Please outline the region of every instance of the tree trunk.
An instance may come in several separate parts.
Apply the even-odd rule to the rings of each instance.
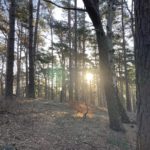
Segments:
[[[40,0],[38,0],[37,9],[36,19],[35,26],[34,39],[34,44],[33,48],[34,54],[34,59],[36,55],[36,48],[37,42],[38,28],[39,20],[40,6]]]
[[[26,75],[26,98],[28,95],[28,84],[29,75],[28,71],[29,73],[28,68],[28,49],[26,49],[25,54],[25,61]]]
[[[2,54],[1,58],[2,56],[1,60],[2,58],[2,67],[0,79],[0,84],[1,92],[1,96],[5,95],[4,94],[3,80],[4,66],[4,60],[5,62],[4,57]]]
[[[135,39],[136,65],[137,85],[137,106],[138,104],[137,113],[137,123],[138,127],[137,140],[137,150],[149,150],[150,148],[150,126],[149,128],[150,122],[150,18],[147,16],[150,12],[150,0],[136,0],[135,3]]]
[[[123,41],[122,45],[124,56],[124,62],[125,76],[125,80],[126,94],[126,101],[127,109],[128,111],[132,111],[131,102],[129,91],[129,87],[128,74],[127,65],[127,61],[126,56],[127,58],[127,52],[125,42],[125,33],[124,18],[124,0],[122,0],[122,4],[121,8],[122,18],[121,17],[122,25],[122,33]]]
[[[48,83],[47,78],[47,74],[45,74],[44,77],[45,81],[45,85],[44,90],[45,88],[44,92],[45,90],[45,99],[49,98],[48,97],[48,92],[47,87],[48,89],[47,81]]]
[[[96,31],[97,40],[98,44],[99,56],[100,65],[101,73],[101,77],[104,82],[104,88],[106,96],[107,103],[109,116],[110,124],[110,128],[119,131],[123,130],[123,126],[122,125],[117,102],[115,93],[115,89],[113,83],[113,76],[109,62],[108,56],[108,52],[112,50],[109,46],[109,44],[106,36],[103,29],[101,20],[99,12],[99,7],[98,0],[92,1],[94,0],[83,0],[84,3],[86,7],[88,13],[92,21]]]
[[[21,28],[19,31],[18,39],[17,50],[17,80],[16,95],[18,97],[20,97],[20,78],[21,64],[21,57],[22,43],[19,41],[22,40],[22,25]]]
[[[38,47],[37,49],[38,42],[37,44],[38,30],[39,21],[40,7],[40,0],[38,0],[37,7],[36,17],[35,24],[34,36],[33,39],[34,37],[33,46],[33,51],[34,59],[34,63],[36,60],[36,55]],[[37,64],[36,66],[36,62],[34,65],[36,71]],[[36,75],[35,77],[35,82],[36,80]]]
[[[71,41],[71,12],[69,8],[68,12],[68,29],[69,27],[68,34],[68,46],[70,51],[69,56],[69,101],[72,101],[73,99],[73,73],[72,70],[73,72],[72,67],[72,63],[73,65],[72,60],[72,56]],[[70,7],[71,4],[70,0],[68,0],[68,7]]]
[[[54,80],[53,82],[54,78],[54,54],[53,50],[54,52],[53,43],[53,29],[51,25],[51,40],[52,54],[52,61],[51,65],[52,69],[52,73],[51,84],[52,82],[51,87],[51,100],[55,99],[54,98]]]
[[[77,42],[77,10],[75,10],[75,17],[74,15],[75,19],[75,24],[74,22],[75,26],[74,24],[75,28],[74,33],[75,38],[74,41],[74,45],[75,59],[75,74],[74,78],[75,82],[75,100],[78,101],[78,57]],[[74,0],[75,6],[76,9],[77,7],[77,0]]]
[[[119,111],[121,118],[122,122],[127,123],[129,123],[130,122],[125,110],[120,100],[120,98],[118,94],[119,94],[118,91],[117,82],[115,70],[114,61],[114,56],[113,52],[114,54],[113,48],[112,33],[112,27],[115,14],[115,10],[114,12],[113,8],[115,4],[116,3],[112,0],[109,0],[108,5],[108,10],[107,25],[107,32],[108,42],[110,46],[110,50],[111,50],[113,51],[109,51],[109,62],[110,62],[113,75],[113,82],[115,90],[115,93],[113,93],[117,96],[116,97],[118,103]]]
[[[37,90],[38,94],[37,93],[38,97],[38,99],[41,95],[41,94],[40,90],[41,92],[40,85],[40,74],[39,72],[37,76],[39,77],[37,77],[38,81],[37,80],[38,84],[38,92]]]
[[[119,52],[118,56],[119,54],[119,60],[118,64],[119,62],[118,68],[119,66],[119,81],[120,79],[119,84],[119,93],[120,97],[123,97],[123,89],[124,91],[123,86],[123,80],[122,71],[122,67],[121,63],[122,59],[120,51]],[[124,106],[125,106],[125,105],[124,104]]]
[[[16,5],[15,7],[15,2],[14,0],[10,0],[9,18],[9,31],[8,38],[7,53],[7,57],[6,72],[6,76],[5,91],[5,97],[8,98],[12,98],[13,94],[13,75],[14,59],[14,50],[15,34],[15,9]]]
[[[83,32],[84,30],[83,35],[83,39],[82,43],[83,47],[82,58],[82,78],[81,87],[82,97],[82,101],[86,102],[85,101],[85,87],[84,89],[85,85],[85,79],[84,81],[85,72],[85,56],[86,46],[85,48],[86,44],[86,40],[85,25],[86,25],[85,20],[86,16],[84,11],[83,14],[84,12],[83,19]]]
[[[35,87],[34,74],[35,76],[34,71],[34,56],[33,41],[33,24],[32,26],[33,20],[33,4],[32,0],[29,0],[29,78],[28,93],[28,97],[31,98],[35,98]]]
[[[118,88],[116,88],[116,97],[118,105],[119,111],[121,117],[121,121],[124,123],[130,123],[130,120],[128,116],[124,107],[123,106],[122,101],[121,103],[121,98],[119,97]]]
[[[62,55],[62,88],[61,93],[62,91],[61,95],[62,97],[61,98],[61,102],[65,101],[66,99],[66,83],[65,79],[66,77],[65,72],[66,74],[65,69],[65,57],[63,53]]]

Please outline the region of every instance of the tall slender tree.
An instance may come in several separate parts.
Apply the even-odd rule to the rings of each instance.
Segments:
[[[36,20],[35,25],[34,38],[34,42],[33,46],[34,52],[34,58],[36,56],[36,52],[37,42],[38,28],[39,24],[39,20],[40,8],[40,0],[38,0],[37,7]]]
[[[75,31],[74,29],[74,37],[75,35],[74,41],[74,45],[75,59],[75,100],[78,100],[78,54],[77,39],[77,10],[75,10],[75,14],[74,19],[75,17],[74,27]],[[77,8],[77,0],[74,0],[75,8]]]
[[[53,101],[54,97],[54,53],[53,40],[53,27],[51,23],[51,46],[52,60],[51,65],[52,69],[52,73],[51,84],[52,82],[51,89],[51,98]],[[52,24],[52,19],[51,22]]]
[[[125,36],[125,32],[124,17],[124,3],[125,5],[124,0],[122,0],[121,10],[121,14],[122,18],[121,16],[122,30],[122,40],[123,38],[122,47],[124,55],[124,63],[125,77],[125,82],[126,92],[126,96],[127,110],[130,111],[131,111],[132,107],[131,109],[131,102],[129,92],[129,82],[128,75],[127,60],[127,51],[125,41],[126,43]]]
[[[17,77],[16,81],[17,79],[16,83],[17,81],[16,90],[16,96],[19,97],[20,97],[20,91],[21,93],[20,88],[20,80],[21,66],[21,58],[22,44],[21,42],[22,38],[22,31],[23,33],[22,29],[22,25],[20,24],[18,22],[18,27],[19,29],[19,25],[21,26],[20,27],[18,35],[18,39],[16,40],[18,40],[17,45],[17,75],[16,79]]]
[[[70,51],[69,56],[69,101],[72,101],[73,99],[73,72],[72,67],[73,63],[72,59],[72,55],[71,40],[71,11],[69,8],[68,13],[68,46]],[[71,2],[72,1],[68,0],[68,7],[71,7]]]
[[[8,97],[12,98],[13,94],[13,75],[14,59],[14,51],[15,35],[15,7],[16,3],[15,5],[15,0],[10,0],[9,16],[9,32],[8,37],[7,52],[7,57],[6,72],[6,79],[5,88],[6,86],[5,91],[5,97],[8,98]]]
[[[31,0],[29,0],[29,78],[28,93],[28,97],[30,98],[34,98],[35,96],[35,88],[34,73],[34,56],[33,41],[33,1]]]

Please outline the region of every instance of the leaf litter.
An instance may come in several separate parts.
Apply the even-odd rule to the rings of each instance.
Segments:
[[[109,121],[107,111],[102,109],[96,108],[92,108],[93,110],[92,115],[88,114],[86,118],[83,121],[82,114],[78,115],[79,112],[75,110],[67,103],[62,103],[40,99],[31,100],[18,100],[16,103],[16,107],[14,107],[12,113],[0,113],[0,150],[6,145],[11,145],[17,150],[135,150],[136,136],[136,125],[132,126],[130,125],[125,125],[126,133],[122,133],[113,131],[109,128]]]

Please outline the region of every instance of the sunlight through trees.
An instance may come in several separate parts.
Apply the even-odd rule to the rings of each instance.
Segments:
[[[149,51],[150,40],[149,35],[149,21],[148,16],[150,9],[150,0],[135,0],[67,0],[28,0],[24,1],[18,0],[0,0],[0,99],[5,110],[0,109],[0,113],[7,111],[7,107],[14,103],[27,98],[31,100],[38,99],[47,100],[50,102],[72,105],[72,109],[77,109],[81,111],[79,116],[85,120],[90,112],[90,108],[107,110],[109,119],[109,127],[116,131],[125,132],[126,128],[123,123],[135,123],[131,116],[137,112],[137,125],[138,129],[137,144],[137,150],[148,150],[150,137],[148,133],[149,129],[148,125],[150,121],[146,116],[150,113],[149,102],[149,70],[150,66]],[[94,110],[90,118],[94,118]]]

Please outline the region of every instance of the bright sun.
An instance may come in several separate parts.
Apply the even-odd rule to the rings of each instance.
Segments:
[[[86,79],[89,83],[90,82],[93,80],[93,74],[91,73],[86,73]]]

